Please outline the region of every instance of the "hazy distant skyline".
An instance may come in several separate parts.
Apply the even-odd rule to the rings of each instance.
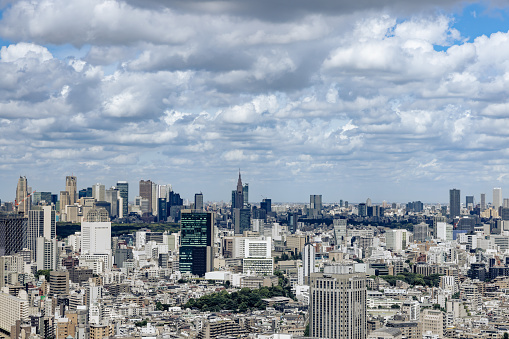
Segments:
[[[460,188],[462,204],[466,195],[474,195],[477,202],[481,192],[491,201],[493,187],[509,188],[509,104],[506,99],[509,86],[509,1],[476,2],[446,1],[409,2],[401,0],[363,1],[268,1],[46,0],[24,1],[0,0],[0,199],[13,201],[18,177],[24,174],[34,189],[56,193],[65,188],[65,175],[77,175],[79,189],[100,182],[108,187],[123,179],[129,181],[131,201],[137,192],[139,179],[150,179],[159,184],[170,184],[185,198],[190,199],[201,190],[206,201],[229,201],[241,167],[244,182],[250,183],[250,201],[259,202],[264,196],[277,201],[308,202],[310,194],[322,194],[324,202],[352,201],[405,201],[448,202],[449,188]]]

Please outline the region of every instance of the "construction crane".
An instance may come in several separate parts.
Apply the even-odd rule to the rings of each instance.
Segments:
[[[20,205],[18,204],[24,203],[24,201],[30,197],[31,197],[32,194],[36,192],[36,190],[34,190],[34,191],[28,194],[26,198],[25,198],[19,202],[16,199],[15,202],[15,206],[17,207]]]

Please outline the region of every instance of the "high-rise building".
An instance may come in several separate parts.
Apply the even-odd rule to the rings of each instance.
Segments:
[[[38,270],[56,270],[58,266],[57,257],[58,259],[58,251],[57,240],[56,238],[50,239],[45,238],[44,236],[41,236],[36,239],[36,262]]]
[[[25,215],[27,214],[30,208],[30,197],[28,189],[28,185],[27,180],[25,176],[21,177],[21,175],[18,181],[16,192],[16,199],[15,203],[17,208],[16,208],[18,213]]]
[[[66,176],[66,189],[65,189],[69,194],[70,201],[69,205],[74,205],[77,201],[77,177],[75,176]]]
[[[232,191],[232,210],[236,208],[240,208],[239,209],[244,207],[244,198],[243,187],[242,183],[240,169],[239,171],[239,175],[236,190]]]
[[[18,214],[14,214],[0,213],[0,256],[11,255],[15,253],[20,251],[28,245],[26,245],[27,237],[27,219]]]
[[[346,242],[347,232],[347,220],[345,219],[334,219],[333,222],[334,233],[335,239],[335,244],[337,245],[341,245],[345,240]]]
[[[450,217],[454,219],[455,217],[459,217],[461,212],[460,207],[460,190],[458,189],[451,189],[450,192]]]
[[[481,193],[481,198],[480,207],[481,211],[487,210],[486,209],[486,195],[485,193]]]
[[[244,207],[248,207],[249,205],[249,184],[247,183],[246,182],[243,186],[243,201]]]
[[[143,198],[148,200],[148,213],[152,213],[152,182],[149,180],[140,180],[139,185],[139,196]]]
[[[475,207],[474,204],[474,196],[466,196],[466,205],[465,205],[467,209],[471,210]]]
[[[181,245],[179,251],[179,268],[182,273],[190,273],[194,275],[203,276],[208,272],[213,270],[214,244],[214,227],[213,214],[204,212],[195,212],[191,210],[181,210]]]
[[[309,210],[310,208],[310,213],[308,213],[312,216],[316,216],[321,213],[322,207],[322,195],[310,195],[310,205]]]
[[[34,260],[37,260],[37,240],[40,236],[47,240],[51,240],[56,238],[56,225],[55,210],[53,210],[51,206],[44,206],[37,210],[30,210],[28,216],[27,239],[27,248],[31,250],[32,254]]]
[[[60,191],[60,209],[61,213],[65,213],[66,209],[66,206],[70,205],[70,201],[69,192],[65,191]]]
[[[235,234],[243,234],[244,231],[250,230],[251,226],[251,210],[248,208],[236,208],[233,210],[233,214],[234,230]]]
[[[311,275],[310,293],[309,322],[310,336],[320,338],[343,339],[365,339],[367,335],[366,298],[367,291],[365,275],[359,274],[335,274],[313,273]]]
[[[271,208],[271,199],[265,199],[267,198],[263,199],[261,203],[260,204],[260,208],[263,209],[268,213],[272,211]]]
[[[32,205],[44,204],[43,203],[43,202],[48,205],[51,205],[52,201],[52,196],[51,192],[34,192],[32,195]]]
[[[408,241],[408,237],[409,235],[407,231],[402,229],[391,229],[393,230],[389,230],[385,233],[386,239],[386,248],[391,250],[394,251],[400,251],[404,250],[409,242]]]
[[[502,189],[500,188],[493,188],[493,205],[494,209],[498,211],[498,210],[502,205],[503,200],[502,193]]]
[[[194,209],[197,211],[202,211],[204,207],[203,200],[203,194],[201,193],[196,193],[194,199]]]
[[[424,243],[429,236],[429,228],[427,224],[425,223],[419,223],[421,224],[414,225],[414,230],[413,228],[414,234],[414,240],[419,242]]]
[[[82,222],[81,225],[82,242],[81,247],[81,254],[111,254],[111,222]]]
[[[308,244],[304,246],[304,252],[302,257],[303,263],[303,271],[304,281],[305,285],[310,283],[309,281],[311,274],[317,272],[317,270],[315,266],[315,248],[312,244]]]
[[[129,186],[127,181],[121,181],[117,182],[117,189],[119,190],[119,194],[121,199],[121,208],[119,208],[119,217],[124,218],[128,217],[128,202]]]
[[[96,184],[92,186],[92,194],[93,198],[97,201],[105,201],[105,185],[98,183],[96,183]]]
[[[50,294],[55,295],[64,295],[69,293],[69,273],[66,269],[66,271],[52,271],[51,270],[49,279],[50,287]]]

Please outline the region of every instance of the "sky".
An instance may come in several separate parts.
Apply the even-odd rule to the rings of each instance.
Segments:
[[[307,202],[310,194],[322,194],[324,202],[350,201],[403,202],[418,200],[429,202],[448,202],[450,188],[459,188],[463,196],[486,194],[490,202],[492,187],[509,187],[509,1],[466,2],[453,0],[410,1],[406,0],[257,0],[190,1],[186,0],[0,0],[0,199],[13,202],[18,176],[26,176],[33,190],[58,192],[65,189],[65,175],[77,175],[79,189],[100,182],[108,187],[123,179],[130,182],[130,201],[137,193],[140,178],[171,186],[185,198],[192,199],[194,193],[203,192],[205,201],[229,201],[241,169],[243,181],[250,183],[250,201]]]

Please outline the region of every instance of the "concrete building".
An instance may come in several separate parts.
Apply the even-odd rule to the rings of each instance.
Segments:
[[[444,316],[441,310],[437,310],[425,309],[421,315],[421,319],[422,333],[431,332],[431,333],[439,336],[439,338],[444,338]]]
[[[315,249],[313,245],[309,244],[304,246],[304,252],[302,257],[303,263],[303,271],[304,281],[305,285],[310,283],[310,278],[311,274],[317,272],[317,270],[315,266]]]
[[[502,193],[502,189],[500,188],[493,188],[493,205],[494,209],[498,211],[498,209],[502,206],[503,200]]]
[[[58,264],[57,260],[58,256],[58,244],[56,239],[48,239],[44,237],[38,237],[36,241],[36,248],[37,246],[36,255],[36,264],[38,270],[55,270],[58,268]]]
[[[28,319],[28,300],[18,298],[8,294],[0,293],[0,329],[10,334],[11,330],[11,326],[16,325],[16,321],[20,320],[24,320]]]
[[[66,269],[66,271],[52,271],[51,270],[49,279],[50,287],[50,294],[55,295],[65,295],[69,294],[69,273]]]
[[[349,274],[339,275],[333,274],[311,273],[310,297],[309,318],[310,337],[338,339],[365,339],[367,335],[366,300],[366,280],[365,275],[359,274]]]

